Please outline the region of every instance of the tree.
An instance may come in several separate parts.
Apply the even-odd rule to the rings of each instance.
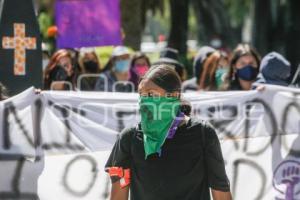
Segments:
[[[124,45],[128,46],[134,49],[135,50],[139,50],[140,48],[142,34],[146,23],[146,14],[148,10],[152,10],[154,12],[159,9],[162,13],[163,11],[163,1],[159,0],[122,0],[120,1],[121,9],[121,19],[123,31],[125,35],[124,41]]]
[[[198,20],[199,30],[198,29],[199,35],[199,40],[205,44],[209,44],[213,37],[218,37],[223,41],[223,45],[231,47],[239,40],[240,36],[236,36],[230,22],[230,17],[225,5],[222,0],[193,0],[192,3]]]
[[[142,33],[143,29],[142,20],[142,1],[140,0],[122,0],[120,1],[121,11],[121,21],[123,31],[125,35],[124,41],[124,45],[129,46],[134,49],[137,50],[140,48],[141,38]]]
[[[171,16],[171,28],[168,41],[168,46],[177,49],[181,55],[185,56],[187,51],[187,47],[186,43],[188,38],[188,16],[189,4],[189,0],[170,0]]]
[[[253,32],[253,36],[252,41],[254,46],[258,49],[261,54],[265,54],[270,51],[272,40],[272,36],[271,38],[272,32],[272,19],[271,4],[271,0],[255,0],[254,7],[254,15]]]
[[[288,3],[288,8],[289,12],[286,23],[287,23],[286,46],[286,55],[288,59],[292,64],[293,65],[292,74],[296,71],[297,65],[299,64],[300,60],[300,14],[299,10],[300,6],[300,1],[298,0],[289,0]]]
[[[253,44],[258,50],[262,55],[272,51],[276,51],[286,56],[292,65],[292,74],[294,73],[298,64],[300,60],[300,55],[299,51],[300,47],[300,14],[298,10],[300,7],[300,2],[295,0],[290,0],[283,2],[279,0],[255,0],[255,6],[253,29]]]

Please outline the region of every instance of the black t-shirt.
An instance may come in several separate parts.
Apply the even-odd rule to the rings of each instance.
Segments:
[[[209,187],[216,190],[225,191],[230,191],[229,182],[225,171],[224,162],[219,141],[214,129],[208,124],[200,120],[190,119],[187,123],[179,127],[176,132],[174,138],[166,140],[162,147],[161,155],[156,154],[150,155],[145,161],[145,156],[143,142],[143,134],[139,127],[124,129],[115,144],[105,167],[115,167],[130,168],[131,172],[131,179],[130,190],[131,200],[210,200]],[[112,179],[113,182],[118,179]]]

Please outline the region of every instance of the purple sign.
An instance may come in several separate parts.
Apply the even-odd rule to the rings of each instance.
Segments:
[[[58,48],[73,48],[97,46],[118,45],[122,44],[120,24],[120,13],[119,0],[56,0],[56,24],[58,28],[57,45]]]

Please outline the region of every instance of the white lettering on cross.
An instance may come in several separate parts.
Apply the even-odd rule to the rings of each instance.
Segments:
[[[25,24],[21,23],[14,23],[14,37],[3,37],[2,42],[3,49],[14,49],[14,75],[25,75],[26,73],[25,67],[26,65],[26,49],[33,50],[37,48],[36,42],[36,38],[32,37],[25,37],[25,32],[26,34],[25,28]]]

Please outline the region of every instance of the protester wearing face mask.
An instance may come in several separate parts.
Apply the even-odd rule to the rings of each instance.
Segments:
[[[228,77],[229,67],[229,60],[227,55],[225,53],[224,56],[222,56],[218,63],[217,68],[215,72],[215,79],[216,89],[220,91],[225,90],[226,90],[226,86],[225,84],[227,75]]]
[[[227,78],[228,90],[250,90],[252,86],[252,84],[256,79],[259,71],[260,61],[260,57],[256,51],[251,47],[247,44],[239,44],[235,50],[233,52],[232,58],[230,64],[230,70]]]
[[[291,67],[290,62],[283,57],[283,56],[278,53],[274,52],[270,52],[272,53],[267,54],[262,60],[260,67],[260,72],[258,76],[258,80],[254,83],[254,85],[265,84],[277,85],[284,86],[288,86],[289,84],[289,79],[291,72]]]
[[[135,91],[137,91],[139,81],[144,74],[148,71],[150,67],[150,63],[149,58],[144,54],[139,52],[135,54],[134,55],[132,59],[130,67],[129,76],[130,76],[129,81],[133,83],[135,87]]]
[[[197,54],[194,59],[193,66],[193,73],[194,77],[190,79],[183,82],[182,87],[182,91],[184,92],[193,91],[197,91],[199,88],[199,83],[200,79],[203,69],[204,64],[209,56],[214,52],[217,51],[213,48],[208,46],[204,46],[200,48]]]
[[[216,51],[209,56],[204,64],[203,68],[199,81],[198,86],[199,84],[199,90],[213,91],[220,90],[225,90],[225,80],[229,70],[229,60],[227,54],[224,52],[218,51]]]
[[[75,88],[75,77],[74,68],[72,62],[72,58],[70,54],[67,50],[63,49],[61,49],[54,53],[49,62],[49,63],[46,68],[44,74],[44,89],[47,90],[71,90]]]
[[[130,59],[130,53],[128,48],[123,46],[118,46],[114,48],[112,55],[109,62],[109,68],[104,73],[100,75],[96,83],[95,88],[96,91],[117,92],[133,92],[134,90],[134,84],[128,81],[129,77]]]
[[[77,84],[78,90],[83,91],[93,91],[95,87],[98,76],[97,74],[101,73],[100,72],[100,63],[94,49],[89,49],[83,48],[85,49],[81,49],[79,57],[79,65],[81,69],[81,73],[77,79]]]
[[[118,138],[115,144],[105,167],[111,178],[112,182],[111,200],[128,200],[129,190],[131,199],[146,200],[150,199],[161,200],[170,199],[174,200],[189,199],[194,199],[209,200],[211,191],[214,200],[231,200],[230,188],[226,173],[219,141],[215,131],[213,127],[207,123],[203,121],[190,116],[191,109],[183,109],[181,97],[181,82],[180,78],[172,66],[165,64],[156,66],[152,66],[142,79],[138,88],[139,96],[139,108],[141,116],[141,122],[135,126],[130,128],[124,129]]]

